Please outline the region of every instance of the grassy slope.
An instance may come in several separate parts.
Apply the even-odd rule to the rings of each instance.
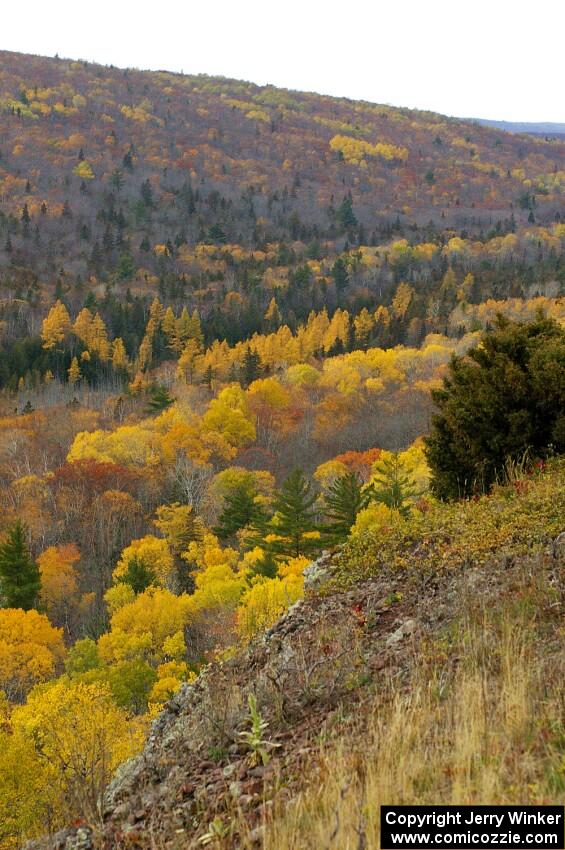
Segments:
[[[383,803],[556,803],[565,801],[565,733],[563,725],[565,542],[557,539],[565,519],[565,465],[559,461],[542,474],[518,482],[476,502],[441,507],[425,515],[416,529],[351,544],[330,567],[332,578],[251,647],[212,667],[173,701],[157,721],[144,755],[123,771],[108,796],[104,824],[71,839],[69,847],[191,848],[207,833],[216,848],[378,848],[378,804]],[[249,728],[247,694],[255,693],[265,727],[261,748],[270,752],[269,765],[253,764],[252,753],[240,734]]]

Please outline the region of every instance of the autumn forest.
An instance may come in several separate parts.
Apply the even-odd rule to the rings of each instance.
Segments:
[[[407,571],[406,552],[421,538],[424,560],[430,539],[442,539],[433,556],[465,563],[456,536],[483,560],[504,544],[517,557],[557,536],[562,522],[565,437],[565,141],[501,130],[431,113],[297,92],[221,78],[132,70],[0,51],[0,849],[11,850],[69,824],[101,821],[100,801],[117,767],[141,751],[152,722],[175,694],[185,692],[203,670],[243,652],[305,595],[304,570],[324,552],[338,553],[337,588],[368,579],[384,557]],[[258,846],[229,842],[217,824],[203,843],[228,847]],[[214,744],[208,759],[223,767],[230,751]],[[260,737],[250,746],[255,765],[266,765]],[[250,696],[249,713],[258,730],[262,719]],[[499,498],[500,524],[487,513]]]

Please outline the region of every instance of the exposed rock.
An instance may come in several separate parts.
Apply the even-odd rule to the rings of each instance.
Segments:
[[[412,619],[408,619],[395,631],[386,639],[386,646],[389,647],[396,645],[407,637],[414,634],[418,628],[418,624],[416,620]]]
[[[306,590],[313,590],[320,587],[331,575],[332,555],[325,550],[318,558],[305,568],[304,573],[304,585]]]
[[[123,765],[106,793],[102,833],[81,827],[32,846],[37,850],[149,850],[157,845],[160,850],[196,850],[211,821],[229,822],[236,806],[248,828],[244,845],[236,841],[232,846],[261,846],[262,831],[258,824],[266,817],[273,800],[289,802],[301,791],[319,748],[320,736],[341,738],[362,733],[363,718],[370,716],[371,688],[381,689],[386,682],[407,683],[418,658],[414,650],[421,640],[433,639],[465,611],[466,602],[479,586],[483,602],[494,604],[526,574],[539,575],[541,569],[558,578],[562,573],[565,535],[561,535],[546,552],[516,562],[499,559],[487,564],[469,564],[459,571],[446,572],[423,589],[419,574],[383,572],[347,591],[321,596],[311,592],[248,648],[228,660],[210,665],[192,685],[183,687],[154,722],[143,755]],[[262,735],[270,763],[252,766],[249,745],[241,740],[241,732],[250,729],[247,696],[254,692],[261,717],[267,725]],[[307,567],[316,583],[331,574],[332,561],[327,555]]]

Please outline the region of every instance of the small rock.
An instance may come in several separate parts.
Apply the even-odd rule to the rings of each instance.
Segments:
[[[257,766],[246,771],[248,775],[255,778],[263,778],[266,774],[271,772],[270,768],[266,766]]]
[[[416,620],[412,619],[405,621],[398,629],[389,636],[386,642],[386,646],[388,647],[396,645],[406,637],[412,634],[417,630],[418,624]]]

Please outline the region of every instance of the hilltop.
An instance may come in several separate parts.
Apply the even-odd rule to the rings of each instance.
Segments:
[[[73,319],[86,307],[136,370],[159,366],[170,354],[156,338],[149,363],[141,347],[154,298],[179,315],[184,308],[200,317],[205,344],[224,338],[232,345],[285,324],[293,331],[314,311],[346,309],[350,315],[387,307],[386,332],[363,336],[363,344],[420,344],[428,333],[452,333],[463,324],[460,310],[487,300],[559,295],[565,282],[565,226],[561,221],[565,180],[565,143],[512,134],[445,116],[216,78],[105,67],[84,62],[0,52],[0,386],[29,390],[50,375],[66,382],[72,357],[48,358],[42,350],[40,327],[53,303],[61,299]],[[108,370],[94,357],[84,375],[91,386],[108,380]]]
[[[228,79],[104,67],[83,62],[36,57],[2,51],[0,55],[0,111],[3,115],[0,145],[0,268],[28,269],[30,278],[54,285],[57,279],[87,282],[90,276],[117,279],[122,286],[141,266],[147,273],[178,272],[183,265],[176,253],[183,245],[235,243],[256,248],[281,240],[336,240],[378,245],[395,232],[401,235],[451,230],[476,236],[513,217],[515,227],[527,222],[533,208],[539,224],[551,223],[561,208],[565,169],[565,144],[519,136],[435,114],[278,89]],[[344,197],[352,199],[352,213],[339,209]],[[170,257],[154,248],[170,244],[175,250]]]

